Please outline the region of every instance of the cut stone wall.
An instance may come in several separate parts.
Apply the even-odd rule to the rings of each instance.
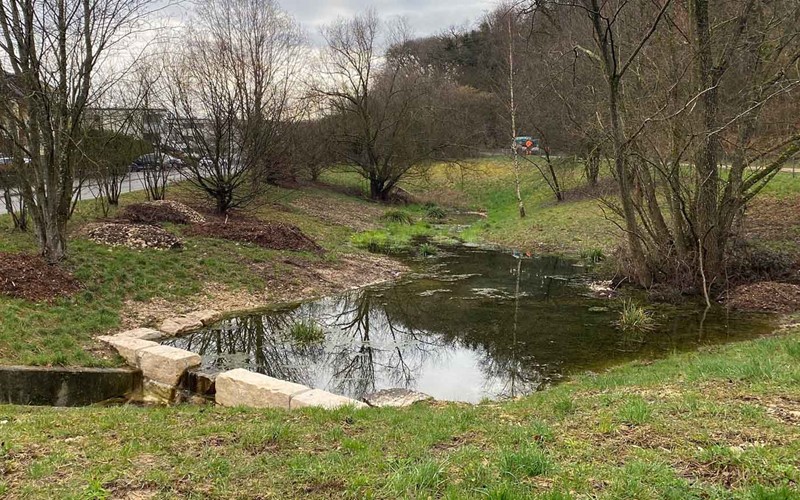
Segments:
[[[331,409],[344,406],[363,407],[367,405],[356,400],[299,384],[270,377],[243,369],[234,369],[218,375],[215,382],[216,388],[216,403],[225,406],[235,406],[290,409],[313,406]]]

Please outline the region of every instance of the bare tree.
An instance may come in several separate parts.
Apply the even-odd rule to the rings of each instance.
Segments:
[[[272,0],[206,0],[201,3],[193,26],[189,33],[186,51],[172,69],[168,87],[169,97],[176,121],[176,134],[191,153],[186,178],[213,198],[218,212],[226,213],[233,208],[243,207],[257,198],[266,183],[278,181],[288,165],[288,127],[294,119],[291,98],[300,59],[302,37],[295,22]]]
[[[708,294],[711,287],[725,282],[727,261],[737,226],[749,202],[800,148],[800,134],[788,127],[779,128],[773,118],[789,109],[797,109],[797,96],[800,89],[800,38],[797,26],[800,5],[790,1],[775,2],[695,0],[687,4],[664,0],[660,2],[582,0],[538,3],[534,9],[555,9],[559,23],[566,19],[578,19],[592,31],[590,39],[573,26],[559,33],[572,46],[574,67],[592,68],[604,78],[604,97],[596,103],[595,114],[601,136],[587,147],[608,149],[621,196],[607,203],[618,215],[627,240],[627,265],[631,278],[645,286],[664,280]],[[569,94],[561,101],[570,102]]]
[[[400,180],[436,161],[446,160],[465,155],[469,148],[464,136],[465,128],[451,119],[458,114],[448,106],[448,100],[459,93],[452,82],[420,67],[405,49],[408,36],[403,24],[387,26],[371,10],[348,20],[341,19],[323,30],[328,46],[323,68],[330,85],[316,89],[319,94],[326,97],[339,123],[334,139],[336,159],[355,168],[369,183],[371,198],[386,201]],[[388,53],[380,49],[379,44],[385,37],[396,50]]]
[[[519,146],[517,143],[517,112],[515,96],[514,37],[515,39],[513,12],[511,9],[505,13],[507,23],[508,45],[508,87],[511,135],[511,152],[513,159],[513,165],[515,184],[515,192],[518,204],[518,211],[520,218],[525,217],[525,209],[521,195],[520,180],[519,151]]]
[[[145,13],[149,0],[4,0],[0,5],[0,41],[2,76],[2,86],[15,89],[16,99],[3,99],[0,105],[3,114],[9,118],[0,125],[30,161],[25,167],[17,169],[22,196],[30,211],[41,253],[50,262],[60,261],[66,254],[66,226],[71,210],[77,144],[85,111],[97,87],[92,77],[106,52],[131,32]]]

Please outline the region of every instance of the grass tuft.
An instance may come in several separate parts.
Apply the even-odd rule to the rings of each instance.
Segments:
[[[538,446],[531,444],[524,444],[518,449],[501,451],[500,460],[500,468],[501,474],[509,476],[516,479],[539,476],[546,474],[553,468],[552,462],[546,453]]]
[[[618,413],[618,417],[621,422],[633,425],[642,425],[646,423],[650,420],[652,414],[652,410],[649,404],[644,399],[639,396],[635,396],[625,401],[619,408]]]
[[[415,222],[414,221],[410,214],[404,211],[394,209],[396,210],[390,210],[384,213],[381,217],[382,220],[391,223],[411,225]]]
[[[314,344],[323,341],[325,337],[325,333],[322,327],[315,322],[308,320],[304,320],[293,323],[290,327],[289,332],[294,340],[303,344]]]
[[[444,220],[447,216],[447,212],[442,208],[436,205],[430,205],[426,207],[425,213],[427,218],[431,220]]]
[[[433,460],[429,459],[419,463],[411,464],[396,471],[389,481],[389,489],[399,496],[424,498],[437,496],[436,493],[440,491],[446,482],[445,471],[444,465]]]
[[[622,304],[622,309],[618,320],[614,323],[617,328],[624,333],[648,333],[656,329],[657,324],[651,313],[644,308],[638,305],[630,299],[625,299]]]

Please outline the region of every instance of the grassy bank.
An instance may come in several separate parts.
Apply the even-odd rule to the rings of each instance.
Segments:
[[[325,255],[269,250],[253,245],[224,240],[183,235],[181,226],[172,225],[167,228],[184,239],[184,247],[182,251],[137,250],[120,247],[112,248],[89,241],[79,232],[82,225],[100,216],[93,201],[80,203],[70,225],[69,256],[64,265],[82,283],[83,289],[76,295],[46,303],[37,303],[0,296],[0,364],[69,365],[98,366],[119,364],[119,358],[112,356],[93,340],[94,336],[123,327],[123,315],[153,302],[189,306],[198,300],[213,299],[213,292],[223,290],[251,295],[274,289],[275,285],[308,287],[312,295],[319,283],[294,283],[298,268],[312,269],[325,266],[336,266],[343,252],[356,253],[361,251],[350,244],[352,228],[323,220],[292,205],[299,197],[312,204],[336,206],[340,209],[357,210],[367,202],[318,189],[299,191],[275,189],[268,196],[269,203],[265,203],[248,214],[262,220],[295,224],[326,249]],[[9,217],[0,215],[0,252],[36,252],[33,234],[11,231]],[[123,196],[122,206],[142,199],[141,192]]]
[[[702,498],[787,499],[800,497],[800,399],[800,333],[796,330],[785,335],[675,356],[651,363],[630,364],[596,376],[583,376],[550,390],[507,403],[417,405],[411,408],[292,412],[184,406],[168,408],[115,407],[69,409],[0,407],[3,442],[0,452],[0,493],[12,498],[334,498],[632,498]]]

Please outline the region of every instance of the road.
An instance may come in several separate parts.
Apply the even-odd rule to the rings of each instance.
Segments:
[[[140,172],[129,174],[122,187],[122,193],[141,191],[145,189],[144,184],[144,174]],[[99,194],[99,190],[96,183],[89,182],[81,188],[80,195],[80,200],[88,200],[97,198]],[[176,170],[169,173],[168,182],[173,183],[183,178],[182,174]],[[15,209],[19,209],[19,196],[12,196],[12,202]],[[4,204],[0,201],[0,215],[8,213]],[[75,185],[76,189],[78,185],[76,181]],[[1,201],[3,196],[0,196]]]

